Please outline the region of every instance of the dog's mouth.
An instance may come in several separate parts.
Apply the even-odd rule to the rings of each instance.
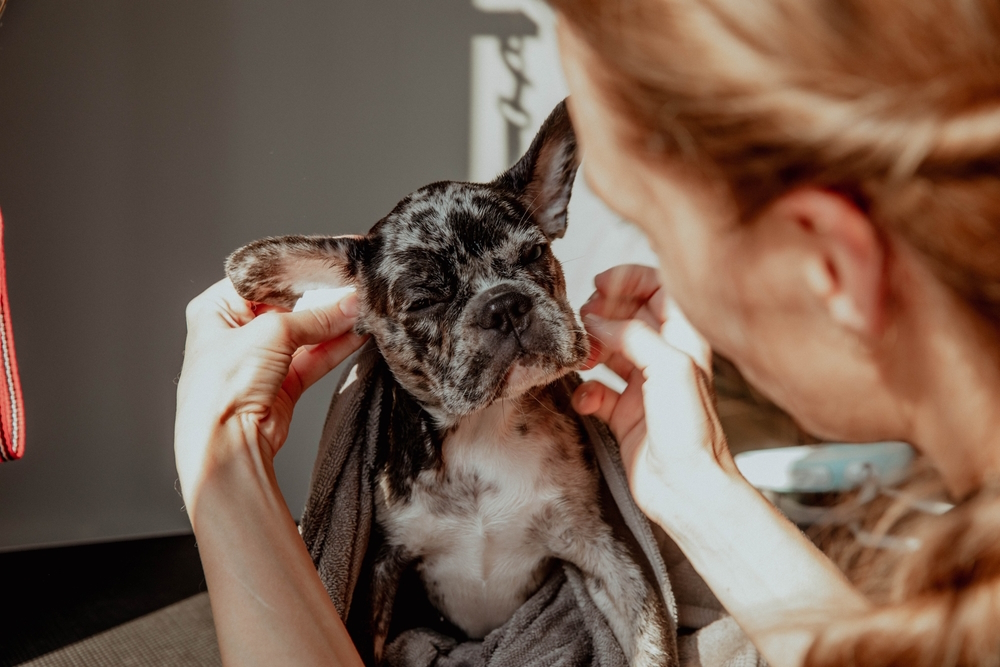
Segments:
[[[430,397],[443,413],[453,417],[470,414],[485,408],[499,400],[516,398],[536,388],[547,385],[581,367],[588,357],[589,347],[583,328],[574,322],[540,328],[521,338],[511,336],[499,340],[487,338],[449,358],[450,372],[445,383]],[[420,379],[415,379],[414,384],[419,384]]]
[[[580,368],[586,360],[587,354],[581,349],[573,358],[566,360],[524,352],[518,355],[510,365],[503,379],[499,384],[495,398],[512,398],[520,395],[533,388],[548,384],[571,372]]]

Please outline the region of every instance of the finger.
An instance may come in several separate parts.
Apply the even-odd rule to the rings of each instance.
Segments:
[[[665,311],[657,311],[658,306],[653,304],[652,299],[643,304],[630,319],[636,319],[645,323],[654,330],[659,331],[666,321],[666,315]],[[662,290],[658,290],[654,295],[654,299],[658,295],[662,295]]]
[[[282,386],[294,405],[306,390],[341,363],[365,342],[368,336],[350,332],[335,339],[316,345],[300,348],[293,357],[288,374]]]
[[[288,342],[295,348],[305,345],[314,345],[335,339],[351,330],[354,325],[358,311],[357,294],[350,293],[338,302],[295,312],[279,314]]]
[[[691,357],[674,347],[643,323],[634,320],[629,322],[606,321],[602,324],[599,334],[605,345],[619,351],[634,364],[646,379],[643,386],[644,402],[653,407],[645,412],[650,432],[671,433],[671,437],[678,442],[708,442],[713,432],[710,415],[713,411],[707,377]]]
[[[691,324],[675,302],[671,299],[666,304],[667,319],[661,330],[663,338],[671,345],[691,357],[710,378],[712,374],[711,355],[711,349],[707,342]]]
[[[624,378],[631,372],[632,365],[620,356],[616,358],[614,349],[607,347],[601,340],[600,336],[592,334],[589,330],[591,321],[600,322],[606,321],[592,314],[583,317],[585,328],[588,334],[588,341],[590,345],[590,352],[583,368],[588,370],[602,363]],[[628,365],[622,367],[623,362]]]
[[[268,304],[252,302],[248,302],[251,309],[255,316],[259,316],[266,313],[275,312],[280,313],[289,312],[288,309],[280,306]]]
[[[620,353],[614,352],[602,363],[623,380],[627,380],[636,367],[630,360]]]
[[[613,389],[596,380],[587,381],[580,385],[574,393],[572,399],[573,408],[581,415],[592,415],[607,424],[615,436],[620,440],[644,420],[644,408],[642,398],[642,389],[644,380],[640,372],[636,371],[630,377],[626,389],[620,394]]]
[[[672,301],[669,297],[665,289],[661,287],[652,294],[645,304],[646,307],[659,324],[654,328],[658,329],[668,320],[668,304]]]
[[[613,267],[595,276],[595,285],[600,293],[608,297],[616,298],[624,296],[644,301],[650,298],[660,286],[660,282],[657,270],[653,267],[631,264]]]
[[[585,317],[589,314],[594,314],[607,319],[641,319],[655,329],[659,330],[666,320],[666,306],[668,301],[663,290],[659,289],[647,300],[625,298],[615,300],[596,293],[580,308],[581,317]]]
[[[642,301],[621,295],[607,296],[598,291],[592,294],[580,310],[582,316],[591,313],[610,319],[630,319],[635,310],[641,306]]]
[[[614,352],[603,345],[598,337],[591,335],[588,331],[589,353],[587,359],[582,365],[581,370],[590,370],[603,362],[622,377],[626,377],[631,370],[631,364],[620,374],[617,367],[608,362],[614,357]],[[633,314],[635,318],[647,323],[650,327],[658,330],[663,326],[663,322],[656,317],[646,306],[640,308]],[[584,314],[583,320],[586,329],[588,314]],[[626,319],[632,319],[631,315]]]
[[[594,278],[598,288],[581,308],[581,315],[595,314],[608,319],[641,319],[657,330],[662,326],[666,319],[668,299],[665,290],[661,287],[657,271],[650,267],[634,265],[624,265],[607,270]]]
[[[590,314],[587,318],[588,331],[600,340],[608,354],[621,353],[638,368],[644,371],[651,367],[672,369],[690,365],[691,360],[687,355],[668,344],[659,334],[645,323],[637,320],[622,321],[618,320],[607,320]]]
[[[630,374],[625,377],[627,383],[625,388],[621,393],[610,420],[609,425],[613,432],[621,439],[641,422],[645,420],[645,408],[643,398],[643,393],[646,380],[643,374],[638,368],[634,368]]]
[[[224,278],[211,286],[188,303],[186,314],[189,330],[202,329],[231,329],[243,326],[254,319],[255,314],[249,303],[238,295],[229,278]]]
[[[619,394],[599,381],[592,380],[582,383],[575,391],[572,397],[572,406],[580,415],[591,415],[606,423],[610,421],[613,414],[619,398]]]
[[[606,296],[597,292],[580,308],[581,315],[594,314],[609,319],[632,319],[636,313],[644,304],[643,300],[623,295],[611,296]]]

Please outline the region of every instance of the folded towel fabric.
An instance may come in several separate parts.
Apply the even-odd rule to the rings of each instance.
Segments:
[[[324,428],[301,527],[302,536],[330,596],[365,661],[373,664],[368,622],[372,615],[368,590],[374,557],[381,543],[374,521],[374,489],[377,455],[391,416],[395,381],[373,342],[369,342],[350,361],[334,396]],[[570,564],[561,564],[508,621],[481,640],[469,640],[430,609],[420,594],[401,586],[384,660],[393,667],[512,667],[561,665],[567,667],[626,667],[625,657],[604,617],[589,596],[582,573]],[[725,667],[750,667],[763,663],[736,624],[718,612],[718,605],[693,573],[677,553],[667,537],[654,529],[632,500],[615,439],[600,422],[587,418],[582,421],[600,471],[607,520],[641,563],[652,586],[661,593],[667,630],[667,665],[719,665]],[[686,589],[694,591],[693,602],[676,601],[664,553],[673,560],[669,572],[683,573]],[[697,616],[712,624],[694,634],[686,630],[678,642],[678,616]],[[576,377],[565,380],[564,390],[571,393]],[[406,615],[404,609],[425,610]]]

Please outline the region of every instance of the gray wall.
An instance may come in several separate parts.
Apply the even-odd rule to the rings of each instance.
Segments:
[[[531,29],[523,17],[482,14],[464,0],[304,0],[280,2],[10,0],[0,31],[0,204],[5,218],[10,299],[26,405],[27,446],[24,460],[0,465],[0,549],[187,530],[188,524],[176,491],[171,440],[175,385],[182,358],[185,303],[222,275],[222,261],[230,250],[258,236],[285,233],[344,233],[365,231],[406,193],[432,180],[464,178],[467,170],[470,36]],[[320,427],[332,386],[332,376],[302,399],[289,441],[278,459],[279,478],[294,515],[301,510]]]

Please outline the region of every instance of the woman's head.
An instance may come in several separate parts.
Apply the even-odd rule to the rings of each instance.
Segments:
[[[600,195],[646,231],[662,261],[666,285],[716,349],[732,358],[748,377],[813,430],[832,437],[862,439],[905,436],[913,418],[891,401],[886,383],[905,384],[909,370],[897,363],[905,340],[898,328],[920,328],[934,307],[938,318],[964,311],[993,336],[1000,326],[1000,8],[995,2],[775,0],[748,3],[737,0],[551,0],[561,15],[561,40],[574,117],[585,153],[584,171]],[[880,353],[891,343],[894,355]]]
[[[612,207],[645,230],[661,260],[665,285],[713,347],[732,359],[750,380],[814,432],[843,439],[912,438],[923,447],[953,494],[967,494],[1000,474],[1000,224],[1000,3],[984,0],[548,0],[560,13],[561,50],[571,93],[570,108],[584,154],[584,170],[593,187]],[[997,544],[998,495],[987,486],[977,499],[926,528],[923,551],[909,558],[888,606],[848,622],[830,625],[809,655],[808,664],[994,665],[996,658],[996,600],[1000,598],[1000,557],[988,546]]]

